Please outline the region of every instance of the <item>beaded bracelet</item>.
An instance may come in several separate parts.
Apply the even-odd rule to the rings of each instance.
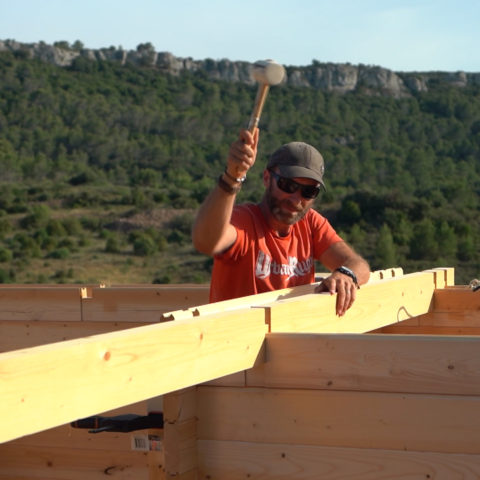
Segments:
[[[227,170],[227,168],[225,168],[224,172],[227,177],[233,181],[237,182],[238,183],[243,183],[246,179],[246,175],[245,175],[242,177],[237,178],[231,175]]]
[[[223,178],[223,174],[221,174],[218,179],[218,186],[227,193],[230,194],[237,194],[241,189],[242,185],[239,181],[238,185],[232,186],[226,182]]]

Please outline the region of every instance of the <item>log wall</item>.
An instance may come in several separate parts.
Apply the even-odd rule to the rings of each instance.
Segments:
[[[108,287],[89,285],[2,285],[0,289],[0,352],[5,352],[124,330],[160,322],[164,312],[208,303],[208,285],[137,285]],[[145,430],[128,433],[108,433],[92,434],[85,430],[72,428],[68,423],[60,426],[26,436],[0,445],[0,480],[48,480],[52,479],[73,480],[92,480],[110,478],[122,479],[151,480],[164,470],[164,461],[162,445],[163,430]],[[147,400],[104,412],[96,411],[99,415],[112,416],[126,414],[146,415],[151,409]],[[16,436],[13,424],[12,435]]]
[[[197,445],[176,453],[176,462],[168,465],[169,478],[252,479],[351,479],[430,478],[440,480],[480,478],[480,421],[476,413],[480,406],[480,337],[371,334],[361,335],[289,334],[273,333],[266,336],[266,361],[245,373],[243,386],[238,375],[182,392],[185,408],[179,407],[181,396],[177,391],[174,395],[170,429],[175,429],[175,449],[183,445]],[[166,411],[171,408],[166,400]],[[167,444],[169,432],[165,431]]]
[[[207,306],[208,287],[190,287],[169,297],[157,287],[120,288],[115,292],[91,286],[38,287],[19,286],[0,289],[0,351],[0,385],[3,395],[0,459],[0,480],[95,478],[110,476],[121,479],[329,479],[350,478],[359,480],[396,478],[475,479],[480,477],[480,422],[475,419],[479,404],[479,325],[480,295],[453,285],[453,269],[439,269],[402,276],[398,269],[375,272],[370,283],[359,290],[355,307],[342,318],[334,317],[334,297],[313,294],[312,285]],[[165,420],[164,430],[94,434],[71,428],[66,422],[81,414],[147,413],[160,404]],[[134,388],[116,389],[124,376],[139,376]],[[50,376],[47,366],[61,360],[64,374]],[[27,416],[36,411],[29,402],[43,406],[35,412],[44,418],[40,422]],[[145,451],[134,450],[137,439],[152,449]],[[64,377],[67,392],[56,388]],[[115,359],[128,357],[136,359],[125,364]],[[65,377],[74,370],[77,381]],[[44,388],[53,377],[55,387]],[[15,425],[20,430],[16,441]]]

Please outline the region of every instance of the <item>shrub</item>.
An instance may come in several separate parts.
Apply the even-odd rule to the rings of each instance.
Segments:
[[[149,256],[154,254],[157,250],[155,242],[150,236],[144,234],[137,237],[133,243],[133,248],[135,255],[142,256]]]
[[[112,236],[108,238],[107,239],[105,247],[105,252],[110,253],[119,253],[120,251],[120,242],[117,237],[113,236]]]
[[[42,205],[36,205],[32,207],[27,215],[21,219],[20,224],[21,227],[27,229],[34,228],[38,228],[44,226],[48,221],[50,217],[50,210],[47,205],[40,204]]]
[[[48,223],[46,227],[47,233],[52,236],[57,237],[62,237],[66,235],[67,233],[61,221],[56,219],[51,219]]]
[[[5,234],[9,233],[12,229],[12,226],[10,221],[6,218],[0,218],[0,238],[3,238]]]
[[[70,251],[69,249],[65,247],[61,247],[54,250],[48,254],[47,258],[58,259],[65,259],[69,257],[70,255]]]
[[[13,256],[13,255],[12,251],[7,248],[3,247],[0,247],[0,263],[8,262],[12,260]]]
[[[76,236],[82,233],[83,228],[82,227],[80,220],[76,217],[70,217],[62,220],[62,224],[67,234],[72,236]]]
[[[31,257],[40,257],[41,255],[40,247],[34,238],[30,236],[23,232],[16,234],[9,242],[12,249],[15,257],[22,257],[26,258]]]
[[[75,186],[77,186],[95,182],[97,175],[90,169],[87,170],[76,175],[69,180],[70,185]]]
[[[10,277],[9,272],[3,269],[0,269],[0,284],[9,283],[10,283],[15,280]]]
[[[165,274],[160,273],[156,275],[152,281],[153,284],[168,284],[172,283],[172,279],[171,275],[167,273]]]

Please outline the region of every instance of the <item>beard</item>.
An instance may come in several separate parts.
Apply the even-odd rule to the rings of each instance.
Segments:
[[[270,188],[265,191],[265,197],[266,203],[273,217],[279,222],[286,225],[292,225],[296,223],[304,217],[310,208],[310,206],[303,208],[301,208],[291,202],[287,199],[280,200],[273,195]]]

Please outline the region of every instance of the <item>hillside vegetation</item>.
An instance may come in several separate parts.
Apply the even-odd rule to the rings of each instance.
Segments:
[[[208,282],[212,260],[193,251],[189,235],[194,212],[224,168],[228,147],[249,118],[256,91],[254,86],[209,80],[203,71],[185,72],[175,77],[150,68],[78,58],[66,69],[9,52],[1,52],[0,65],[0,282],[31,283],[158,283]],[[349,242],[369,260],[374,270],[399,265],[407,272],[438,266],[455,266],[457,283],[467,283],[480,273],[480,85],[460,88],[442,83],[433,76],[429,81],[429,91],[398,99],[367,90],[340,95],[311,88],[280,86],[271,89],[262,118],[259,155],[238,201],[258,201],[263,193],[261,175],[268,154],[282,143],[298,139],[315,145],[325,156],[327,192],[317,201],[317,207]]]

